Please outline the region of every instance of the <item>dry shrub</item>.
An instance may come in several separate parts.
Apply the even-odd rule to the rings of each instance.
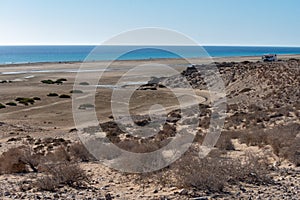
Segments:
[[[35,185],[39,190],[55,191],[59,187],[63,185],[67,185],[71,187],[78,187],[83,186],[86,181],[88,181],[88,177],[85,172],[81,169],[77,163],[72,162],[72,158],[74,158],[74,153],[78,153],[76,158],[87,158],[86,152],[78,144],[69,150],[72,152],[68,152],[66,147],[61,146],[57,148],[54,152],[49,152],[43,159],[42,163],[40,164],[39,171],[44,172],[46,175],[38,179],[37,180]]]
[[[123,140],[117,144],[120,148],[125,150],[128,151],[138,153],[143,153],[152,152],[158,150],[165,143],[158,141],[147,141],[144,143],[140,143],[139,141],[135,140]]]
[[[231,140],[232,139],[230,135],[223,133],[222,133],[216,145],[217,148],[221,150],[229,150],[227,151],[235,150],[235,148]]]
[[[272,179],[271,178],[268,174],[269,174],[269,163],[267,163],[267,158],[264,156],[259,157],[250,152],[246,152],[244,159],[235,160],[235,166],[233,169],[232,174],[234,178],[233,181],[239,181],[248,183],[253,184],[263,184],[272,183]]]
[[[151,152],[155,151],[159,149],[163,146],[167,145],[172,137],[176,136],[176,126],[171,123],[165,123],[155,136],[153,136],[146,138],[142,138],[133,136],[122,131],[116,122],[110,121],[105,123],[101,124],[101,127],[104,132],[106,132],[107,137],[109,140],[120,148],[130,152],[141,153]],[[134,116],[135,122],[137,124],[140,126],[143,126],[147,123],[143,120],[146,120],[148,124],[148,118],[145,116]],[[124,139],[121,139],[123,135]]]
[[[37,168],[40,162],[40,159],[41,155],[33,153],[33,151],[27,146],[22,146],[18,147],[12,148],[2,154],[0,158],[0,174],[9,173],[23,173],[31,171],[38,172]]]
[[[36,187],[40,190],[46,191],[50,191],[54,192],[59,185],[59,182],[55,179],[51,177],[53,176],[48,175],[43,177],[42,177],[38,179],[37,180],[35,184]]]
[[[300,132],[300,125],[296,123],[292,123],[284,126],[279,126],[272,129],[266,131],[262,130],[248,132],[244,132],[239,139],[241,143],[245,143],[249,146],[259,146],[270,145],[273,149],[274,154],[281,157],[289,160],[298,166],[300,163],[299,159],[300,140],[297,136]]]
[[[221,160],[211,159],[200,159],[195,156],[190,157],[185,157],[179,162],[176,178],[177,184],[182,187],[193,188],[206,191],[218,192],[222,192],[227,180],[227,175],[224,171],[223,164],[224,164]]]
[[[287,148],[285,153],[285,157],[288,159],[297,166],[300,166],[300,138],[296,138],[292,144]]]
[[[66,149],[65,147],[61,146],[56,149],[56,150],[52,152],[48,152],[46,156],[41,159],[43,159],[43,163],[54,163],[67,162],[65,161],[69,162],[71,161],[71,157],[69,153]]]
[[[200,191],[208,193],[220,193],[225,192],[225,187],[229,185],[238,185],[242,182],[255,185],[266,184],[271,184],[272,180],[269,172],[268,163],[266,163],[264,157],[258,157],[250,153],[246,153],[244,157],[236,158],[223,157],[221,151],[217,149],[212,150],[206,158],[200,158],[195,148],[192,148],[181,157],[181,158],[171,165],[158,171],[149,173],[132,176],[130,178],[134,178],[137,183],[142,185],[151,182],[155,184],[170,187],[176,186],[180,188],[186,188],[195,191]]]
[[[293,147],[299,147],[299,141],[296,137],[300,132],[300,125],[295,123],[293,123],[288,125],[275,128],[267,131],[268,137],[268,142],[272,147],[275,154],[286,159],[291,159],[298,149]]]
[[[95,161],[95,158],[93,156],[86,148],[81,142],[78,142],[70,146],[69,150],[70,154],[73,158],[73,159],[78,160],[84,162]]]
[[[204,129],[208,129],[210,124],[210,120],[211,118],[206,116],[199,119],[199,127],[200,127]]]
[[[28,146],[19,146],[21,147],[12,148],[5,152],[0,156],[0,174],[9,173],[24,173],[32,171],[35,172],[44,172],[46,175],[41,178],[37,180],[35,185],[41,190],[54,191],[58,187],[62,185],[67,185],[73,187],[77,187],[84,186],[85,181],[88,181],[88,177],[78,164],[71,162],[72,155],[68,152],[66,147],[61,146],[57,148],[54,152],[49,152],[46,156],[35,152]],[[87,151],[83,149],[83,147],[78,144],[72,147],[71,150],[72,154],[77,154],[77,158],[85,159],[90,158]]]
[[[143,153],[152,152],[158,150],[169,143],[176,134],[176,127],[167,123],[165,125],[164,123],[162,130],[159,131],[156,135],[152,137],[139,139],[140,138],[134,137],[128,137],[125,139],[120,141],[116,144],[118,147],[127,151],[138,153]]]
[[[244,143],[248,146],[260,146],[260,147],[267,144],[267,134],[262,130],[257,130],[253,131],[246,131],[241,134],[239,140],[242,143]]]
[[[63,146],[58,147],[54,152],[49,152],[45,155],[36,152],[29,146],[20,146],[18,147],[12,148],[5,152],[0,156],[0,174],[8,173],[24,173],[32,171],[33,172],[40,172],[44,171],[43,166],[48,163],[57,163],[62,162],[71,161],[71,157],[70,155]]]
[[[65,163],[55,164],[53,166],[51,165],[49,166],[48,171],[59,183],[71,186],[80,186],[80,184],[87,180],[87,176],[84,171],[84,170],[81,169],[78,164],[74,164],[66,162]]]
[[[232,142],[233,139],[237,139],[241,137],[242,132],[240,131],[223,131],[220,136],[215,146],[217,148],[220,150],[226,150],[228,151],[235,150],[235,148]],[[207,134],[203,133],[201,131],[197,133],[195,137],[194,142],[196,142],[200,144],[202,144],[206,135]]]
[[[229,131],[223,131],[222,134],[224,134],[231,138],[232,139],[236,139],[240,138],[241,135],[243,131],[237,130],[233,130],[235,131],[231,130]]]
[[[75,187],[76,188],[84,186],[87,181],[88,181],[88,177],[86,173],[76,163],[65,162],[63,163],[59,163],[49,164],[45,166],[46,168],[46,176],[38,179],[36,183],[37,188],[41,190],[44,190],[53,191],[58,187],[61,185],[67,185],[71,187]]]
[[[182,187],[193,188],[209,192],[223,192],[224,187],[228,184],[237,184],[240,182],[246,182],[252,184],[262,184],[269,183],[272,181],[267,174],[267,164],[265,163],[263,158],[259,158],[251,154],[247,154],[244,159],[241,160],[223,157],[220,156],[220,153],[213,153],[208,157],[201,159],[197,155],[192,153],[188,153],[177,162],[174,167],[175,167],[174,174],[177,184]]]
[[[3,153],[0,158],[0,174],[11,173],[22,173],[27,172],[26,164],[20,161],[21,153],[20,149],[16,148],[13,148]]]

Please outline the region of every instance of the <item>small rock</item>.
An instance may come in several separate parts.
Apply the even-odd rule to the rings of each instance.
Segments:
[[[75,128],[73,128],[69,130],[69,133],[75,132],[79,131]]]
[[[240,187],[240,190],[245,193],[246,191],[247,190],[243,187]]]
[[[196,198],[192,198],[192,200],[208,200],[210,198],[206,197],[194,197]]]
[[[105,196],[105,200],[112,200],[111,194],[107,193]]]
[[[9,196],[10,194],[10,192],[6,191],[5,193],[4,191],[4,196]]]
[[[181,189],[179,192],[180,195],[187,195],[188,193],[188,191],[184,189]]]

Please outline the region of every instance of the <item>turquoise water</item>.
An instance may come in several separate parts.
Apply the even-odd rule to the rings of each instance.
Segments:
[[[66,62],[83,61],[87,58],[88,61],[109,60],[133,60],[165,58],[181,58],[179,57],[189,58],[206,57],[201,47],[183,46],[175,46],[161,47],[157,46],[153,47],[129,46],[103,46],[99,47],[94,51],[95,46],[0,46],[0,64],[28,63],[45,62]],[[211,57],[220,57],[243,56],[260,56],[267,53],[286,54],[300,54],[300,47],[250,47],[242,46],[244,47],[234,46],[204,46],[204,48]]]

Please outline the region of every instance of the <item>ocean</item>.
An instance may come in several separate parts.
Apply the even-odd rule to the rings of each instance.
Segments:
[[[74,62],[79,61],[81,62],[85,60],[92,61],[115,60],[137,60],[148,59],[171,58],[192,58],[207,57],[203,51],[202,47],[190,46],[169,46],[165,47],[153,46],[146,47],[138,46],[104,46],[98,47],[96,51],[92,51],[96,46],[0,46],[0,64],[34,63],[39,62]],[[261,56],[268,53],[279,54],[300,54],[300,47],[276,47],[232,46],[205,46],[203,47],[210,57],[223,57],[246,56]]]

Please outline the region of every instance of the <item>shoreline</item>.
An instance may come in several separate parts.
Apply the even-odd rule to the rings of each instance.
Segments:
[[[0,68],[5,67],[29,66],[41,65],[54,64],[70,64],[89,63],[101,63],[122,62],[137,62],[142,61],[140,62],[149,61],[165,61],[170,60],[168,61],[188,60],[193,60],[197,61],[206,60],[229,60],[234,63],[234,60],[238,60],[235,62],[240,62],[241,59],[251,59],[261,60],[261,56],[222,56],[220,57],[209,57],[201,58],[197,57],[189,58],[160,58],[142,59],[122,60],[104,60],[86,61],[88,62],[82,61],[56,61],[34,62],[14,63],[9,64],[5,63],[5,64],[0,63]],[[300,60],[300,54],[277,54],[279,59],[299,58]]]

